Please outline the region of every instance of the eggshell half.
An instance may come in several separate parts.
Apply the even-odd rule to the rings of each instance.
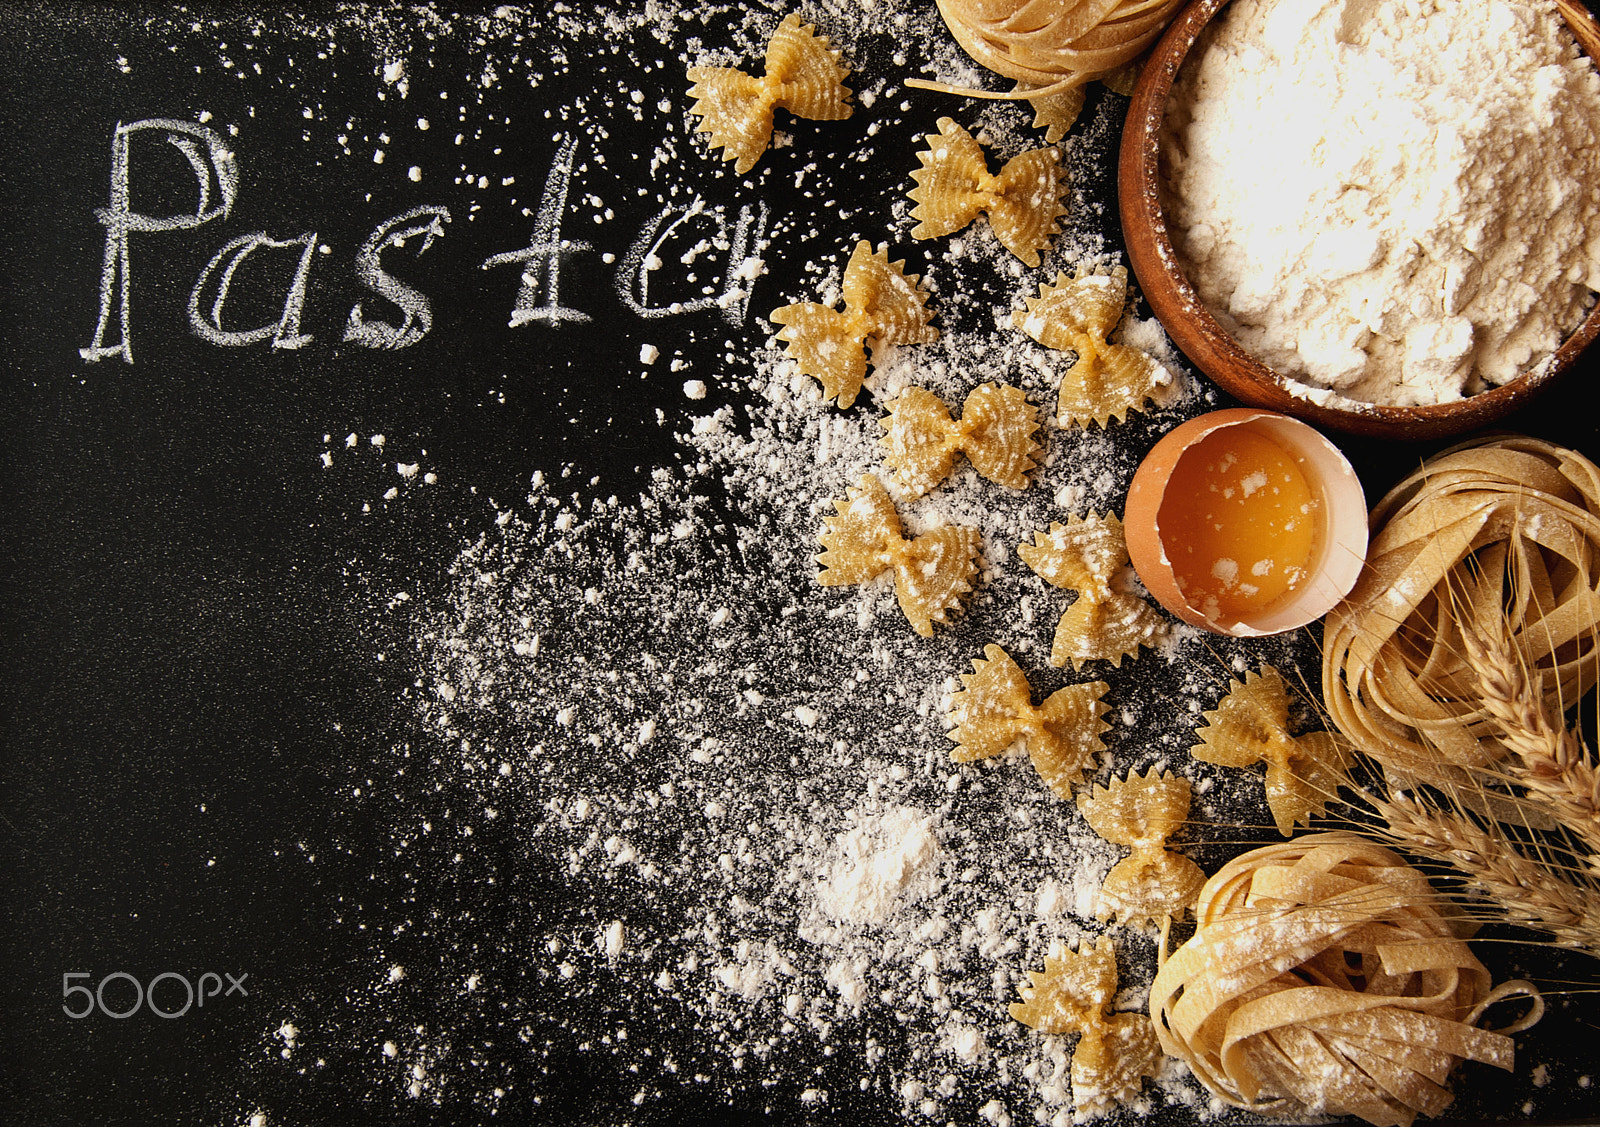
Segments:
[[[1124,526],[1131,564],[1150,594],[1165,608],[1185,622],[1212,632],[1238,637],[1264,636],[1295,629],[1322,617],[1352,589],[1364,562],[1367,548],[1367,510],[1362,486],[1349,463],[1335,445],[1308,424],[1279,413],[1247,408],[1219,410],[1188,420],[1164,436],[1144,459],[1134,477],[1125,503]],[[1272,605],[1243,619],[1212,619],[1184,599],[1163,541],[1158,517],[1175,467],[1190,448],[1215,431],[1233,427],[1251,428],[1292,455],[1322,501],[1323,525],[1316,557],[1311,562],[1307,580]]]

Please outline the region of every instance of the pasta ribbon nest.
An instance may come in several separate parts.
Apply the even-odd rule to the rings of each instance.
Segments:
[[[1322,679],[1324,700],[1332,721],[1353,743],[1379,760],[1399,786],[1421,781],[1471,793],[1466,777],[1504,757],[1501,730],[1487,708],[1479,679],[1470,665],[1463,633],[1492,638],[1507,632],[1542,692],[1546,710],[1557,717],[1595,686],[1600,659],[1600,469],[1578,453],[1536,438],[1512,435],[1472,440],[1439,453],[1398,484],[1372,511],[1373,536],[1365,567],[1352,593],[1326,617]]]
[[[1033,96],[1054,94],[1077,87],[1129,63],[1153,42],[1182,5],[1179,0],[938,0],[938,8],[955,39],[974,60],[992,71],[1017,81]]]
[[[1257,849],[1223,866],[1200,890],[1195,936],[1164,960],[1151,987],[1150,1008],[1163,1051],[1184,1061],[1211,1092],[1230,1104],[1266,1114],[1299,1115],[1309,1112],[1357,1116],[1375,1125],[1408,1127],[1417,1115],[1437,1115],[1452,1102],[1446,1078],[1464,1058],[1511,1069],[1514,1033],[1541,1017],[1543,1003],[1532,984],[1513,980],[1491,991],[1489,974],[1454,929],[1451,918],[1423,875],[1392,852],[1354,833],[1334,831]],[[1533,998],[1531,1013],[1503,1031],[1482,1030],[1476,1023],[1487,1006],[1516,994]]]

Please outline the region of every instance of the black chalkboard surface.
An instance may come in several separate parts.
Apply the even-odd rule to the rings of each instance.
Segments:
[[[968,74],[929,4],[831,0],[804,10],[846,50],[857,112],[842,123],[779,118],[776,144],[750,174],[737,176],[694,133],[684,67],[701,61],[756,68],[776,5],[658,4],[309,9],[48,3],[0,5],[3,417],[3,778],[5,1009],[0,1116],[6,1123],[331,1124],[419,1122],[1065,1122],[1056,1057],[1002,1011],[1054,938],[1079,935],[1071,870],[1089,839],[1019,765],[953,776],[937,700],[990,639],[1012,647],[1039,689],[1082,678],[1044,664],[1059,598],[1001,575],[962,621],[924,644],[879,596],[818,590],[809,558],[820,514],[871,464],[877,403],[829,409],[780,360],[765,313],[828,291],[857,239],[886,243],[930,284],[950,348],[913,358],[950,402],[983,379],[1010,378],[1049,404],[1055,377],[976,346],[1054,270],[1118,255],[1112,162],[1123,100],[1097,88],[1065,147],[1075,180],[1066,233],[1041,270],[1024,272],[974,227],[969,256],[910,239],[905,194],[920,139],[943,113],[987,126],[998,151],[1039,143],[1022,111],[904,88],[923,70]],[[1115,671],[1118,770],[1168,762],[1234,670],[1263,659],[1306,665],[1314,637],[1255,645],[1195,642],[1181,659]],[[1514,1078],[1471,1072],[1454,1115],[1555,1121],[1594,1112],[1593,1008],[1558,991]],[[1104,429],[1053,435],[1042,519],[1117,500],[1140,454],[1179,417],[1225,401],[1193,377],[1188,398]],[[943,892],[901,914],[851,921],[816,914],[808,889],[839,886],[839,850],[881,846],[895,824],[928,849]],[[1600,374],[1592,354],[1563,388],[1507,425],[1600,455],[1600,431],[1582,390]],[[1343,441],[1374,496],[1430,450]],[[1511,946],[1495,970],[1593,982],[1593,966]],[[1194,829],[1193,854],[1210,869],[1259,831],[1218,821]],[[948,491],[950,511],[999,521],[1003,504],[969,475]],[[1190,1087],[1191,1106],[1154,1094],[1145,1110],[1176,1124],[1212,1114]],[[1135,932],[1124,957],[1150,962],[1154,940]]]

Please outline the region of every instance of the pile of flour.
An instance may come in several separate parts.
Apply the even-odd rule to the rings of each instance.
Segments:
[[[1549,0],[1239,0],[1209,29],[1173,89],[1164,152],[1176,248],[1203,301],[1248,351],[1287,377],[1362,402],[1408,405],[1449,401],[1507,381],[1547,356],[1582,319],[1600,281],[1600,80]]]

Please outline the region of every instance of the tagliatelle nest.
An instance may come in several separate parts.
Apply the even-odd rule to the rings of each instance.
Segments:
[[[1164,961],[1151,987],[1150,1008],[1163,1051],[1183,1060],[1212,1093],[1230,1104],[1266,1114],[1298,1116],[1311,1112],[1358,1116],[1375,1125],[1407,1127],[1417,1115],[1438,1115],[1450,1104],[1447,1076],[1463,1058],[1509,1069],[1514,1061],[1510,1032],[1534,1023],[1543,1006],[1531,984],[1511,981],[1491,991],[1489,974],[1454,929],[1424,876],[1392,852],[1353,833],[1313,834],[1246,853],[1218,871],[1200,891],[1194,936]],[[1485,1006],[1518,993],[1534,997],[1533,1011],[1513,1028],[1497,1033],[1476,1027]]]
[[[1362,575],[1348,598],[1326,617],[1322,695],[1338,729],[1398,777],[1450,784],[1453,772],[1481,768],[1501,757],[1498,729],[1486,708],[1479,678],[1468,664],[1463,628],[1481,637],[1499,637],[1505,630],[1541,689],[1547,711],[1558,717],[1594,687],[1600,660],[1600,468],[1575,452],[1532,437],[1480,438],[1443,451],[1395,487],[1373,510],[1374,534]]]
[[[1038,116],[1034,125],[1047,127],[1052,142],[1071,126],[1083,104],[1083,85],[1098,78],[1115,84],[1175,16],[1183,0],[1018,0],[938,0],[938,8],[954,38],[973,59],[988,69],[1017,82],[1013,92],[1001,94],[914,80],[907,84],[967,96],[1031,101]]]

